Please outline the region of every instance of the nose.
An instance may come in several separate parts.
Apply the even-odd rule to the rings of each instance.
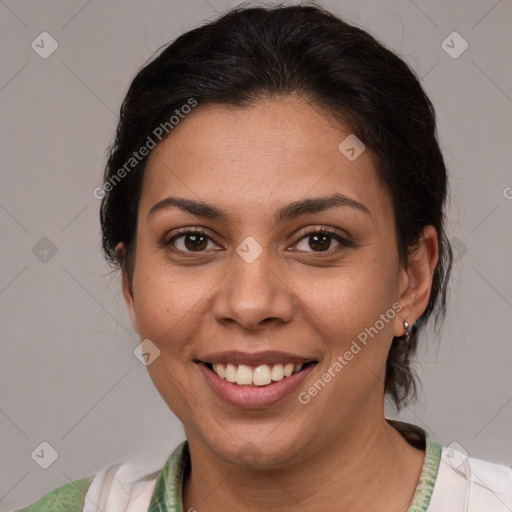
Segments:
[[[288,323],[292,319],[296,303],[291,284],[286,282],[286,278],[279,270],[269,249],[265,249],[254,261],[247,261],[237,253],[234,254],[231,269],[218,285],[213,304],[213,315],[216,320],[224,324],[235,323],[248,330],[256,330],[267,327],[273,323],[277,324]]]

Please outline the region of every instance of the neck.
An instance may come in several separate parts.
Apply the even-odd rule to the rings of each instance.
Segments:
[[[414,494],[424,459],[424,452],[413,447],[391,426],[382,418],[381,422],[367,422],[365,429],[348,428],[331,442],[325,444],[312,456],[305,458],[294,464],[278,470],[259,470],[239,468],[220,459],[207,450],[199,440],[188,436],[192,470],[184,485],[184,510],[225,511],[227,502],[230,510],[244,510],[250,512],[263,509],[285,511],[331,509],[334,502],[337,509],[346,512],[360,512],[370,510],[401,512],[407,511]]]

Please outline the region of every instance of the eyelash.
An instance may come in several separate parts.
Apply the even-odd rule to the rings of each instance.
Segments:
[[[185,255],[197,255],[205,252],[205,250],[201,251],[184,251],[180,249],[177,249],[171,245],[177,239],[188,234],[197,235],[201,235],[213,241],[208,232],[200,228],[184,228],[177,230],[176,234],[169,239],[164,239],[161,243],[163,247],[172,247],[171,251]],[[307,231],[296,241],[294,245],[298,244],[301,241],[309,236],[316,234],[321,234],[330,236],[346,248],[354,247],[354,243],[342,235],[336,230],[323,227],[321,228],[313,228]],[[330,249],[330,248],[325,251],[303,251],[305,252],[315,254],[330,254],[340,249]]]

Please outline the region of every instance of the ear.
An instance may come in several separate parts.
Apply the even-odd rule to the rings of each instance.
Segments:
[[[397,337],[405,334],[405,328],[402,322],[406,321],[412,326],[425,310],[429,301],[433,275],[438,259],[438,244],[437,233],[434,227],[430,225],[423,229],[417,248],[409,256],[407,266],[401,270],[399,289],[399,297],[398,301],[403,307],[395,323],[394,336]]]
[[[137,320],[135,312],[133,291],[132,290],[132,286],[129,279],[124,264],[121,268],[122,276],[122,289],[123,295],[131,320],[134,330],[138,333],[138,329]],[[126,249],[123,243],[119,242],[116,247],[115,251],[118,256],[124,256]]]

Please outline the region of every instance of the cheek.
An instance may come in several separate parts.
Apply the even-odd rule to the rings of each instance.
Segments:
[[[194,301],[194,287],[185,285],[173,276],[169,269],[159,263],[153,263],[147,258],[141,257],[137,262],[134,283],[134,307],[139,327],[139,334],[156,342],[165,338],[172,329],[179,328],[183,322],[179,320],[184,318]]]
[[[137,262],[134,283],[134,304],[140,336],[151,340],[159,347],[163,354],[173,354],[173,364],[175,364],[177,352],[186,360],[194,340],[201,325],[208,321],[208,301],[212,294],[222,283],[222,273],[210,267],[184,267],[172,266],[162,258],[144,254]]]
[[[394,318],[401,307],[396,303],[397,289],[397,275],[395,275],[393,258],[388,259],[367,254],[365,258],[361,257],[357,264],[337,269],[324,278],[312,280],[301,278],[297,294],[303,301],[303,308],[307,313],[306,323],[312,324],[332,362],[346,354],[350,362],[351,371],[362,366],[369,367],[376,373],[381,373],[393,335]]]
[[[199,317],[194,309],[204,292],[199,279],[191,281],[177,279],[176,275],[157,263],[153,264],[140,258],[134,280],[135,311],[141,340],[148,339],[158,347],[159,355],[146,368],[153,383],[170,409],[180,418],[186,418],[189,410],[194,407],[201,411],[205,405],[198,402],[193,393],[189,393],[191,364],[190,357],[193,337],[197,330]]]
[[[357,263],[341,268],[335,269],[327,275],[310,280],[301,276],[301,282],[296,283],[301,287],[298,292],[307,306],[324,325],[332,325],[338,327],[342,324],[345,328],[362,327],[367,326],[369,321],[373,322],[393,304],[397,291],[397,282],[398,274],[395,273],[392,265],[387,263],[384,257],[376,258],[371,257],[365,259],[361,258]]]

